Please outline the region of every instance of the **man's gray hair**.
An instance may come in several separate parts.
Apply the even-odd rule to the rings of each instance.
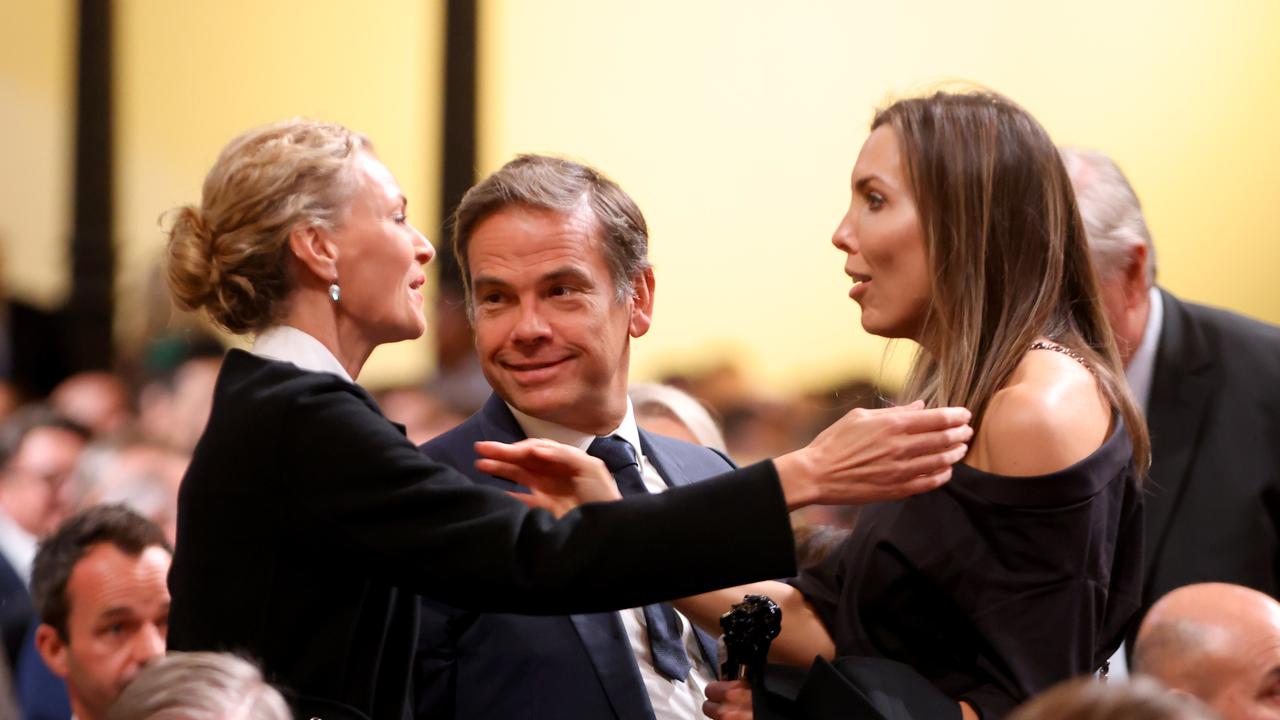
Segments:
[[[161,720],[169,718],[185,718],[193,720],[291,720],[292,715],[280,692],[266,682],[255,665],[234,655],[210,652],[169,653],[150,663],[124,690],[107,712],[106,720]]]
[[[452,248],[461,272],[468,315],[473,318],[473,301],[467,250],[472,233],[483,220],[509,207],[517,206],[554,211],[570,215],[585,208],[591,211],[603,242],[605,258],[610,268],[618,302],[623,302],[634,294],[634,278],[649,269],[647,224],[635,201],[614,182],[595,169],[566,159],[534,154],[524,154],[517,157],[473,187],[466,193],[452,216]]]
[[[1147,248],[1146,279],[1148,288],[1154,283],[1156,274],[1156,255],[1138,197],[1117,164],[1108,156],[1098,150],[1071,148],[1059,148],[1075,191],[1078,205],[1087,233],[1090,251],[1096,268],[1101,278],[1108,279],[1123,271],[1130,251],[1134,246],[1143,245]]]

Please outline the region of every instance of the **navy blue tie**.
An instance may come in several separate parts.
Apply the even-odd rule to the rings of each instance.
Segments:
[[[691,663],[681,641],[680,622],[673,607],[665,602],[643,606],[643,610],[646,621],[649,641],[655,667],[667,678],[684,682],[691,669]],[[615,478],[619,491],[624,497],[637,494],[647,494],[634,448],[627,440],[615,435],[598,437],[591,444],[587,452],[603,461]]]

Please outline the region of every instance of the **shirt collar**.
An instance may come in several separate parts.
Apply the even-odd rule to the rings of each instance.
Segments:
[[[546,438],[586,451],[597,435],[581,432],[550,421],[534,417],[520,411],[509,403],[506,404],[528,438]],[[624,418],[618,427],[602,436],[617,435],[631,444],[638,456],[642,455],[638,431],[631,402],[628,397]]]
[[[29,585],[31,567],[37,550],[38,540],[35,536],[25,530],[5,514],[0,511],[0,553],[9,561],[15,572],[25,584]]]
[[[1140,342],[1125,370],[1126,377],[1133,395],[1145,412],[1148,405],[1163,318],[1163,301],[1158,289],[1153,285],[1149,290],[1149,309],[1147,322]]]
[[[353,380],[334,355],[318,340],[304,331],[288,325],[280,325],[269,328],[257,335],[251,353],[266,358],[291,363],[304,370],[315,372],[327,372],[337,375],[343,379],[354,384]]]

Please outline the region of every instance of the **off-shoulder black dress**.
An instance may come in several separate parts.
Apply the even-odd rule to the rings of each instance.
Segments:
[[[794,583],[812,603],[835,641],[837,655],[881,657],[909,664],[951,699],[968,701],[987,720],[1001,717],[1020,702],[1064,678],[1095,672],[1118,646],[1139,605],[1141,590],[1142,501],[1128,435],[1119,419],[1105,443],[1087,458],[1062,471],[1035,477],[1004,477],[957,464],[951,481],[940,490],[905,500],[864,507],[848,540],[819,565],[801,574]]]

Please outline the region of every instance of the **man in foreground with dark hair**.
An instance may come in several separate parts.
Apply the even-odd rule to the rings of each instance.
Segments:
[[[494,392],[481,410],[459,426],[421,447],[429,457],[457,468],[479,484],[519,491],[518,485],[476,469],[476,440],[515,442],[529,438],[544,438],[572,445],[602,459],[612,472],[622,495],[656,493],[727,472],[734,466],[716,451],[640,430],[627,392],[630,342],[648,333],[653,308],[654,276],[647,259],[648,231],[640,209],[618,185],[590,167],[548,156],[522,155],[467,192],[456,213],[454,242],[482,369]],[[556,717],[643,720],[695,717],[702,703],[703,687],[716,677],[715,641],[665,603],[615,612],[539,617],[457,610],[424,599],[417,670],[418,718],[458,717],[470,720]],[[674,544],[652,552],[679,553],[684,549]]]
[[[166,580],[173,551],[159,526],[121,505],[97,505],[71,517],[40,545],[32,569],[32,595],[42,623],[36,630],[36,647],[47,666],[65,681],[73,715],[78,720],[102,720],[109,706],[149,660],[164,653],[170,601]]]

